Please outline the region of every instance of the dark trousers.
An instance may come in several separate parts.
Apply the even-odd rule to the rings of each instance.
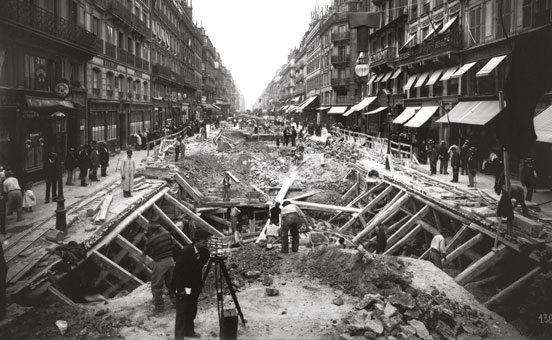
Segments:
[[[534,192],[534,188],[532,184],[533,183],[525,182],[522,184],[525,185],[527,190],[525,199],[526,201],[530,201],[532,200],[532,196]]]
[[[282,217],[282,246],[281,251],[286,254],[289,250],[289,233],[291,233],[292,239],[292,251],[297,253],[299,245],[299,231],[301,224],[301,220],[300,216],[296,213],[290,213]]]
[[[7,193],[7,201],[6,208],[8,212],[9,213],[10,213],[14,210],[16,211],[17,215],[17,221],[19,221],[23,219],[23,211],[22,207],[23,199],[22,191],[20,190],[13,190]]]
[[[197,312],[198,296],[195,294],[191,295],[181,294],[176,295],[176,308],[175,331],[175,339],[178,340],[183,339],[183,337],[192,335],[195,331],[194,327],[194,322]]]
[[[296,138],[292,137],[291,140],[291,142],[292,146],[296,146]]]
[[[453,175],[452,182],[458,182],[459,176],[459,168],[458,166],[454,166],[452,167]]]
[[[468,172],[468,165],[467,158],[466,160],[462,160],[461,163],[461,173],[462,175],[466,174],[467,176]]]
[[[173,267],[174,269],[174,260],[170,257],[169,257],[156,261],[155,262],[151,276],[151,288],[154,301],[155,308],[162,311],[164,307],[163,293],[163,287],[165,284],[167,288],[170,289]],[[170,296],[171,300],[175,298]]]
[[[430,160],[430,171],[431,175],[438,173],[437,172],[437,162],[435,161]]]
[[[101,175],[102,177],[106,177],[107,175],[106,170],[107,172],[107,164],[102,164],[101,167]]]
[[[443,265],[442,264],[442,260],[440,252],[433,248],[430,251],[430,259],[433,264],[437,267],[441,269],[442,269]]]
[[[57,196],[57,180],[54,178],[46,178],[46,188],[45,199],[48,200],[50,199],[50,192],[51,190],[52,198],[53,199],[55,199]]]
[[[91,168],[89,176],[90,180],[94,181],[98,181],[97,172],[98,167],[96,166],[95,166]]]
[[[441,159],[440,164],[440,174],[444,174],[448,173],[448,160]]]
[[[80,168],[79,174],[79,178],[81,182],[81,185],[86,185],[86,179],[88,171],[88,169]]]

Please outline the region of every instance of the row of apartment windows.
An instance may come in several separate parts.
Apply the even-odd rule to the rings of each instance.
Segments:
[[[320,89],[322,84],[322,79],[321,75],[317,75],[309,79],[307,79],[306,86],[306,92],[308,92],[312,90]]]
[[[97,68],[92,68],[91,81],[92,92],[99,90],[117,90],[123,92],[131,92],[148,96],[149,92],[148,81],[142,81],[139,79],[134,79],[131,77],[125,77],[125,75],[120,74],[116,76],[113,72],[109,71],[105,73],[105,82],[103,76],[103,72]]]

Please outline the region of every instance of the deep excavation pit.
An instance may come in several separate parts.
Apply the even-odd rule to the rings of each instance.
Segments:
[[[169,219],[160,221],[180,244],[186,243],[174,226],[184,232],[198,222],[171,201],[171,196],[219,231],[228,232],[228,208],[235,206],[242,211],[240,222],[246,245],[231,251],[226,261],[249,326],[240,330],[240,336],[246,338],[266,337],[280,338],[286,335],[301,337],[319,336],[329,338],[359,336],[374,337],[380,335],[422,337],[423,327],[435,338],[517,338],[519,333],[495,314],[485,308],[470,294],[453,280],[492,247],[492,239],[486,237],[449,263],[442,272],[429,262],[416,259],[424,255],[439,223],[454,235],[463,223],[438,209],[405,228],[409,221],[429,203],[424,199],[419,201],[408,185],[402,187],[367,178],[368,169],[360,167],[356,161],[366,156],[358,147],[336,139],[328,145],[319,141],[306,141],[303,161],[294,163],[294,149],[277,147],[274,141],[257,142],[243,133],[224,133],[223,137],[230,146],[229,150],[219,152],[211,139],[204,142],[190,139],[185,158],[174,164],[149,160],[142,174],[148,178],[166,179],[168,191],[157,198],[154,194],[127,213],[132,219],[114,235],[99,248],[88,249],[88,258],[66,274],[61,271],[51,277],[57,289],[73,302],[84,306],[32,309],[10,326],[0,328],[0,333],[16,338],[31,335],[41,338],[56,338],[54,319],[69,319],[71,337],[102,338],[108,336],[165,338],[171,334],[175,314],[170,308],[162,316],[152,316],[151,294],[148,282],[152,264],[139,259],[144,246],[144,220],[153,220],[161,212]],[[308,214],[315,231],[323,233],[334,243],[338,237],[345,237],[351,249],[344,250],[323,246],[308,251],[311,245],[307,234],[302,234],[300,255],[283,255],[276,250],[266,251],[253,242],[264,226],[271,201],[294,172],[298,176],[288,188],[287,199],[303,196],[296,202]],[[372,256],[356,250],[351,241],[373,221],[378,220],[389,228],[388,254]],[[199,329],[209,336],[216,336],[216,310],[212,277],[209,277],[200,305]],[[511,251],[499,264],[489,269],[488,276],[507,271],[504,282],[510,282],[524,273],[533,260],[521,260],[517,253]],[[227,170],[240,181],[232,183],[229,202],[222,200],[222,179]],[[488,284],[470,289],[481,301],[496,294]],[[368,250],[374,250],[374,235],[372,229],[358,243]],[[291,329],[292,319],[312,314],[313,310],[324,312]],[[24,328],[23,324],[43,312],[49,315],[37,321],[43,328]],[[276,287],[282,295],[272,300],[259,293],[266,287]],[[467,233],[458,238],[458,245],[470,239],[474,234]],[[386,208],[404,200],[396,211],[387,213]],[[505,316],[518,317],[501,304]],[[373,161],[373,168],[383,172],[380,165]],[[527,301],[527,307],[539,299],[535,297]],[[343,307],[331,300],[344,299]],[[184,186],[175,176],[176,172],[185,182]],[[403,190],[411,195],[407,203]],[[387,316],[392,306],[397,311]],[[544,286],[542,281],[536,280],[535,285]],[[295,294],[297,305],[289,297]],[[403,255],[403,259],[386,255]],[[365,294],[381,294],[371,298]],[[470,280],[481,278],[479,273]],[[139,217],[132,215],[139,209]]]

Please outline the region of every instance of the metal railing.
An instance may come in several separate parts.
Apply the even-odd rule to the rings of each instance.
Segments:
[[[350,32],[351,31],[346,31],[342,32],[332,32],[331,35],[331,41],[334,42],[338,41],[349,40],[351,35]]]
[[[349,85],[351,81],[350,78],[331,78],[331,86],[347,86]]]
[[[394,60],[396,57],[396,48],[394,47],[388,47],[386,48],[375,52],[370,55],[370,62],[372,63],[385,62]]]
[[[339,55],[332,55],[331,58],[331,62],[332,64],[343,63],[350,63],[351,61],[351,55],[349,54],[343,54]]]
[[[404,49],[400,52],[399,57],[401,59],[414,58],[437,53],[445,51],[456,50],[461,49],[462,45],[461,32],[459,31],[449,31],[441,35],[437,35],[425,41],[420,44],[407,49]]]
[[[124,4],[117,0],[112,0],[107,7],[112,14],[120,20],[124,22],[130,27],[143,36],[149,38],[151,33],[146,24],[139,18],[133,13],[131,8],[127,8]]]
[[[0,16],[7,20],[16,22],[39,32],[77,45],[82,48],[89,50],[96,50],[98,43],[98,37],[82,27],[78,26],[63,18],[59,17],[52,13],[26,1],[12,0],[2,0],[0,3]]]

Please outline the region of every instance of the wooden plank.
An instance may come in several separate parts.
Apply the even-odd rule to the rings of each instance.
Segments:
[[[206,213],[202,215],[206,217],[208,217],[207,218],[220,224],[227,227],[231,227],[231,222],[230,222],[227,220],[218,216],[211,214]]]
[[[414,215],[402,226],[392,235],[388,238],[387,242],[387,246],[390,248],[392,246],[402,238],[415,224],[419,224],[419,220],[425,216],[430,210],[428,206],[426,205],[419,211]]]
[[[297,172],[293,172],[290,177],[287,178],[283,181],[282,186],[280,190],[276,196],[275,201],[276,202],[282,203],[286,196],[289,189],[295,180],[297,176]]]
[[[464,285],[471,281],[484,272],[493,266],[505,257],[509,252],[509,248],[502,244],[496,249],[491,251],[477,261],[473,263],[453,279],[460,285]]]
[[[180,174],[175,174],[174,177],[175,181],[183,188],[185,192],[189,194],[196,202],[201,203],[202,199],[204,199],[204,196],[193,188]]]
[[[351,196],[352,196],[356,189],[357,190],[359,186],[359,183],[357,182],[355,182],[345,194],[341,197],[341,201],[345,201],[347,199]]]
[[[114,241],[116,243],[128,252],[128,255],[136,261],[146,267],[146,271],[150,276],[152,271],[155,264],[155,261],[150,257],[144,253],[138,248],[133,244],[121,235],[117,235]]]
[[[271,200],[271,196],[266,193],[257,186],[256,185],[250,184],[250,185],[254,190],[258,192],[265,197],[267,201]]]
[[[204,220],[191,210],[182,204],[175,198],[169,194],[167,192],[164,196],[164,198],[193,219],[198,225],[200,227],[206,231],[217,237],[224,237],[224,234],[223,234]]]
[[[406,235],[396,243],[385,251],[383,255],[391,255],[406,243],[408,242],[412,239],[422,230],[422,225],[418,224]]]
[[[226,171],[225,173],[229,175],[232,180],[236,183],[240,183],[239,179],[234,176],[230,171]]]
[[[392,205],[388,206],[371,219],[368,225],[359,233],[352,240],[354,244],[359,244],[360,240],[371,233],[376,227],[379,224],[384,220],[391,214],[395,213],[400,207],[410,199],[410,194],[406,194],[401,197]]]
[[[358,217],[363,215],[363,214],[367,212],[377,203],[375,199],[369,203],[357,214],[353,214],[352,218],[342,226],[339,230],[339,232],[343,232],[353,225]],[[405,192],[400,191],[396,196],[395,198],[400,198],[403,194]],[[379,196],[383,196],[382,194],[390,188],[389,186],[388,188],[383,191]],[[389,192],[391,191],[390,189]]]
[[[479,233],[455,249],[449,254],[446,257],[446,262],[449,262],[453,260],[472,247],[484,239],[484,235],[480,233]]]
[[[428,255],[431,250],[431,247],[430,247],[417,259],[425,259]]]
[[[50,285],[47,289],[52,295],[64,304],[70,306],[76,306],[77,304],[75,303],[65,295],[56,288],[54,286]]]
[[[453,237],[448,243],[445,248],[445,251],[447,252],[463,234],[468,228],[468,226],[467,225],[463,225],[460,229]]]
[[[314,190],[316,191],[312,191],[302,194],[292,197],[291,197],[288,199],[295,200],[301,200],[307,198],[308,198],[317,194],[321,191],[317,190]]]
[[[182,237],[187,244],[191,244],[192,242],[184,232],[180,229],[178,227],[162,210],[163,209],[159,208],[156,204],[153,204],[152,207],[162,220],[166,222],[172,230],[173,230],[181,237]]]
[[[342,211],[352,213],[358,213],[362,210],[357,208],[339,206],[322,204],[309,202],[298,201],[294,200],[290,200],[290,203],[297,205],[303,209],[312,210],[317,210],[321,211],[328,212]]]
[[[111,274],[116,276],[122,280],[132,283],[135,286],[139,286],[145,283],[114,262],[102,254],[95,250],[91,254],[90,258],[97,264],[101,266],[104,269],[110,272]]]
[[[375,186],[369,190],[364,192],[359,195],[349,203],[345,206],[349,207],[352,207],[366,197],[367,197],[371,194],[378,188],[384,184],[380,183]],[[342,212],[338,212],[338,213],[331,218],[330,218],[329,222],[331,222],[344,213]]]
[[[471,282],[464,285],[464,288],[469,289],[467,290],[472,289],[488,284],[497,280],[500,279],[503,275],[501,272],[500,274],[492,275],[484,279],[476,281]]]
[[[136,221],[142,228],[146,229],[148,226],[150,222],[142,215],[140,214],[138,214],[136,220]]]
[[[130,214],[124,219],[107,235],[91,249],[87,253],[89,257],[92,252],[100,249],[104,246],[112,242],[114,238],[124,230],[124,229],[138,218],[138,215],[140,215],[150,208],[155,202],[161,198],[164,194],[170,190],[168,187],[165,187],[147,201],[139,206]]]
[[[505,300],[509,296],[517,290],[528,284],[531,279],[537,274],[543,270],[543,267],[540,266],[533,269],[526,274],[492,297],[485,303],[485,307],[489,308]]]
[[[110,206],[113,199],[113,197],[111,194],[107,194],[104,199],[96,216],[94,220],[95,225],[96,224],[101,224],[106,221],[107,215],[109,210],[109,206]]]

